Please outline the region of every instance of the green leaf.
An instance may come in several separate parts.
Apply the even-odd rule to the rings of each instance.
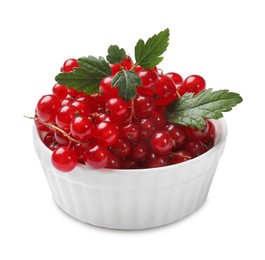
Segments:
[[[169,29],[164,29],[166,30],[162,31],[157,35],[155,35],[148,39],[146,43],[141,39],[138,41],[135,47],[135,57],[137,64],[147,69],[151,69],[153,68],[160,63],[163,59],[161,56],[166,50],[168,46],[169,42]]]
[[[135,72],[126,70],[123,70],[116,74],[112,80],[112,85],[113,87],[117,86],[119,95],[125,100],[128,101],[130,101],[136,97],[137,89],[136,91],[136,86],[141,86],[142,84],[141,80]]]
[[[106,58],[109,62],[111,64],[121,63],[125,58],[126,57],[126,53],[124,49],[122,47],[121,49],[116,45],[110,45],[110,47],[108,49],[108,54]]]
[[[83,91],[88,94],[99,93],[99,84],[102,79],[107,76],[111,75],[111,69],[107,61],[102,57],[97,58],[93,56],[89,56],[87,57],[79,58],[78,61],[79,67],[75,68],[73,72],[66,72],[60,73],[54,78],[58,83],[66,86],[69,88],[73,88],[79,91]]]
[[[237,93],[230,92],[227,90],[212,91],[212,89],[207,89],[195,95],[192,93],[186,93],[181,97],[167,107],[167,119],[172,122],[186,126],[195,127],[199,129],[203,129],[205,125],[205,119],[218,119],[224,116],[223,115],[222,112],[226,112],[232,110],[232,106],[233,107],[242,102],[242,97]]]

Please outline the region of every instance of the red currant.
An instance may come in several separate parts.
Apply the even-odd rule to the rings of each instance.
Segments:
[[[207,151],[207,147],[200,141],[190,140],[188,140],[185,145],[185,150],[190,153],[190,156],[191,154],[192,158],[194,158],[206,152]]]
[[[147,157],[149,153],[149,147],[146,143],[142,142],[138,142],[133,145],[132,148],[130,155],[130,159],[132,159],[134,161],[144,161]]]
[[[68,88],[68,94],[73,98],[79,95],[79,93],[76,89],[72,88]]]
[[[150,138],[153,133],[155,129],[153,120],[151,118],[147,118],[145,119],[141,119],[139,123],[140,133],[139,138],[143,140],[146,140]]]
[[[170,152],[172,148],[171,139],[167,131],[159,131],[155,133],[154,133],[152,137],[151,136],[150,144],[152,149],[154,153],[161,155],[165,155]]]
[[[204,143],[210,143],[214,142],[215,136],[215,127],[212,121],[208,120],[206,120],[208,125],[209,125],[209,129],[207,135],[202,139],[200,140]]]
[[[76,107],[79,112],[79,114],[87,117],[90,116],[91,113],[97,112],[98,108],[98,105],[95,99],[88,95],[84,96],[80,95],[82,96],[77,96],[72,103],[72,106]]]
[[[121,122],[125,121],[125,118],[128,117],[128,104],[123,99],[119,97],[115,97],[108,100],[105,107],[107,113],[108,112],[113,118],[113,119],[119,122]]]
[[[121,133],[122,136],[126,139],[130,141],[134,141],[138,139],[140,130],[138,125],[137,125],[134,123],[129,123],[120,127]]]
[[[140,166],[139,162],[134,161],[128,158],[124,158],[126,159],[122,160],[121,167],[121,169],[137,169],[141,168],[141,164]]]
[[[74,142],[72,142],[71,147],[76,153],[78,158],[78,162],[84,164],[84,155],[86,150],[83,144]]]
[[[154,93],[154,91],[158,82],[158,74],[153,70],[141,70],[138,75],[140,78],[142,82],[142,86],[137,87],[137,90],[139,94],[148,95],[153,95]]]
[[[71,105],[71,104],[73,100],[71,97],[68,97],[66,98],[61,101],[61,106],[70,105]]]
[[[73,59],[69,59],[65,61],[62,68],[63,72],[69,72],[73,71],[74,68],[79,67],[78,61],[77,60],[72,58]]]
[[[154,153],[150,153],[147,159],[146,163],[146,167],[149,168],[153,168],[167,166],[169,163],[169,159],[167,155],[159,155]]]
[[[109,152],[107,148],[103,146],[97,145],[93,145],[92,147],[88,148],[84,156],[84,160],[85,164],[97,169],[106,167],[108,160],[108,156]]]
[[[66,86],[61,85],[57,83],[53,86],[52,91],[53,91],[53,95],[54,95],[61,100],[65,99],[68,94],[68,91]]]
[[[114,144],[118,139],[119,134],[117,129],[116,125],[110,122],[104,121],[103,121],[94,126],[93,134],[98,143],[104,146],[110,146]]]
[[[73,136],[75,138],[82,141],[86,141],[91,138],[92,134],[93,125],[92,120],[86,117],[82,116],[76,116],[72,121],[70,127],[71,133]]]
[[[175,164],[187,161],[191,159],[192,159],[192,157],[188,151],[184,150],[179,150],[179,151],[172,153],[170,153],[170,158],[171,164]]]
[[[50,132],[48,133],[47,133],[43,139],[43,143],[49,148],[51,145],[51,144],[55,142],[54,133]]]
[[[158,130],[160,130],[164,128],[166,124],[166,118],[164,114],[161,110],[153,110],[152,113],[151,119],[153,120],[155,128]]]
[[[108,154],[108,159],[107,163],[105,167],[111,169],[120,169],[121,167],[121,160],[117,155],[110,152]]]
[[[205,138],[208,133],[209,129],[209,125],[207,121],[206,120],[206,124],[204,128],[205,129],[200,130],[196,128],[192,128],[188,126],[184,126],[183,128],[186,134],[190,139],[195,140],[200,140],[204,138]]]
[[[168,132],[171,138],[171,142],[174,150],[180,149],[185,143],[187,138],[184,131],[183,132],[183,128],[179,125],[172,123],[168,123],[165,128]]]
[[[130,142],[125,139],[121,138],[119,138],[113,145],[109,147],[109,149],[111,152],[111,153],[115,154],[119,157],[121,158],[126,157],[130,154],[131,149],[131,145]]]
[[[130,70],[132,68],[133,64],[132,60],[130,56],[126,55],[125,59],[122,61],[120,65],[126,70]]]
[[[182,77],[178,74],[174,72],[168,72],[170,73],[166,73],[165,75],[171,78],[176,85],[181,84],[183,81]]]
[[[67,106],[62,106],[57,113],[56,118],[56,122],[57,126],[61,128],[66,131],[68,131],[70,130],[70,126],[71,122],[76,115],[78,114],[78,112],[77,108],[71,105],[65,105]]]
[[[139,95],[135,98],[134,103],[134,112],[136,117],[141,118],[146,118],[150,117],[152,113],[155,108],[155,101],[152,96],[149,96]]]
[[[57,112],[59,109],[61,105],[61,103],[59,99],[56,96],[52,95],[45,95],[38,101],[37,105],[36,110],[38,118],[43,122],[54,122]]]
[[[111,63],[110,68],[111,66],[112,76],[114,76],[123,69],[121,68],[120,64],[112,64]]]
[[[105,103],[108,99],[119,96],[118,95],[118,87],[112,87],[112,82],[113,76],[108,76],[104,78],[103,78],[100,83],[99,88],[100,93],[102,93],[105,101]]]
[[[172,79],[169,77],[165,75],[160,75],[156,89],[154,93],[154,96],[156,100],[156,104],[164,106],[167,105],[176,99],[177,95],[177,91],[176,86]]]
[[[205,79],[198,75],[192,75],[188,77],[184,80],[184,81],[182,86],[179,91],[179,94],[182,95],[186,92],[192,92],[195,94],[196,94],[202,91],[206,88],[206,84]]]
[[[71,171],[76,167],[78,158],[77,157],[76,153],[71,149],[66,146],[60,146],[60,147],[54,150],[52,154],[52,163],[55,168],[63,172],[67,172]]]

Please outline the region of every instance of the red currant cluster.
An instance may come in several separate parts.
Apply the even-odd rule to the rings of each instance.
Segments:
[[[133,64],[131,59],[128,55],[120,64],[110,65],[112,70],[112,76],[108,76],[102,79],[99,88],[99,94],[86,94],[59,84],[55,84],[52,90],[53,94],[43,96],[38,102],[36,109],[35,121],[39,132],[42,132],[42,139],[45,145],[52,150],[52,164],[58,169],[65,172],[73,170],[78,162],[96,168],[107,168],[122,169],[159,167],[183,162],[198,156],[210,149],[213,145],[215,133],[215,128],[211,121],[207,120],[205,128],[201,130],[175,124],[166,120],[165,111],[167,105],[187,92],[192,92],[196,94],[205,89],[205,82],[203,78],[197,75],[188,76],[184,81],[180,75],[173,72],[164,74],[158,69],[147,70]],[[142,86],[138,86],[136,98],[131,101],[126,101],[118,95],[118,87],[112,87],[112,77],[122,69],[129,70],[133,69],[142,81]],[[64,64],[61,70],[65,72],[71,72],[74,68],[79,66],[77,60],[69,59]]]

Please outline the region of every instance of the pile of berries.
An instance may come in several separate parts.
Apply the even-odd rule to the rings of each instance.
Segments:
[[[205,128],[201,130],[175,124],[166,120],[166,106],[187,92],[192,92],[196,94],[205,89],[205,81],[201,76],[195,75],[189,76],[184,81],[179,74],[173,72],[164,74],[157,68],[150,70],[144,69],[139,66],[133,68],[142,81],[142,86],[137,87],[137,96],[131,101],[126,101],[118,95],[118,87],[112,87],[112,77],[122,69],[130,70],[134,65],[130,57],[126,56],[122,63],[111,65],[112,75],[102,79],[99,88],[99,93],[90,95],[56,83],[52,90],[52,94],[43,96],[38,102],[36,107],[35,122],[43,142],[52,152],[52,163],[59,171],[68,172],[74,169],[78,163],[86,164],[94,168],[133,169],[159,167],[184,162],[203,154],[213,146],[215,134],[215,129],[213,123],[207,119]],[[77,60],[69,59],[63,64],[62,72],[71,72],[74,68],[79,66]]]

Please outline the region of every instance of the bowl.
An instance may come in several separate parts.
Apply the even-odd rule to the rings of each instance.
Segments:
[[[81,164],[76,167],[73,171],[66,173],[61,172],[55,169],[51,162],[51,158],[52,152],[42,142],[35,126],[33,128],[33,134],[35,150],[39,158],[55,201],[61,209],[73,217],[83,222],[102,227],[113,229],[131,230],[152,228],[168,224],[184,218],[194,212],[203,204],[207,197],[219,160],[224,150],[227,134],[227,128],[224,118],[217,120],[213,120],[216,130],[215,144],[210,150],[200,156],[185,162],[178,164],[156,168],[142,169],[119,170],[113,169],[93,169]]]

